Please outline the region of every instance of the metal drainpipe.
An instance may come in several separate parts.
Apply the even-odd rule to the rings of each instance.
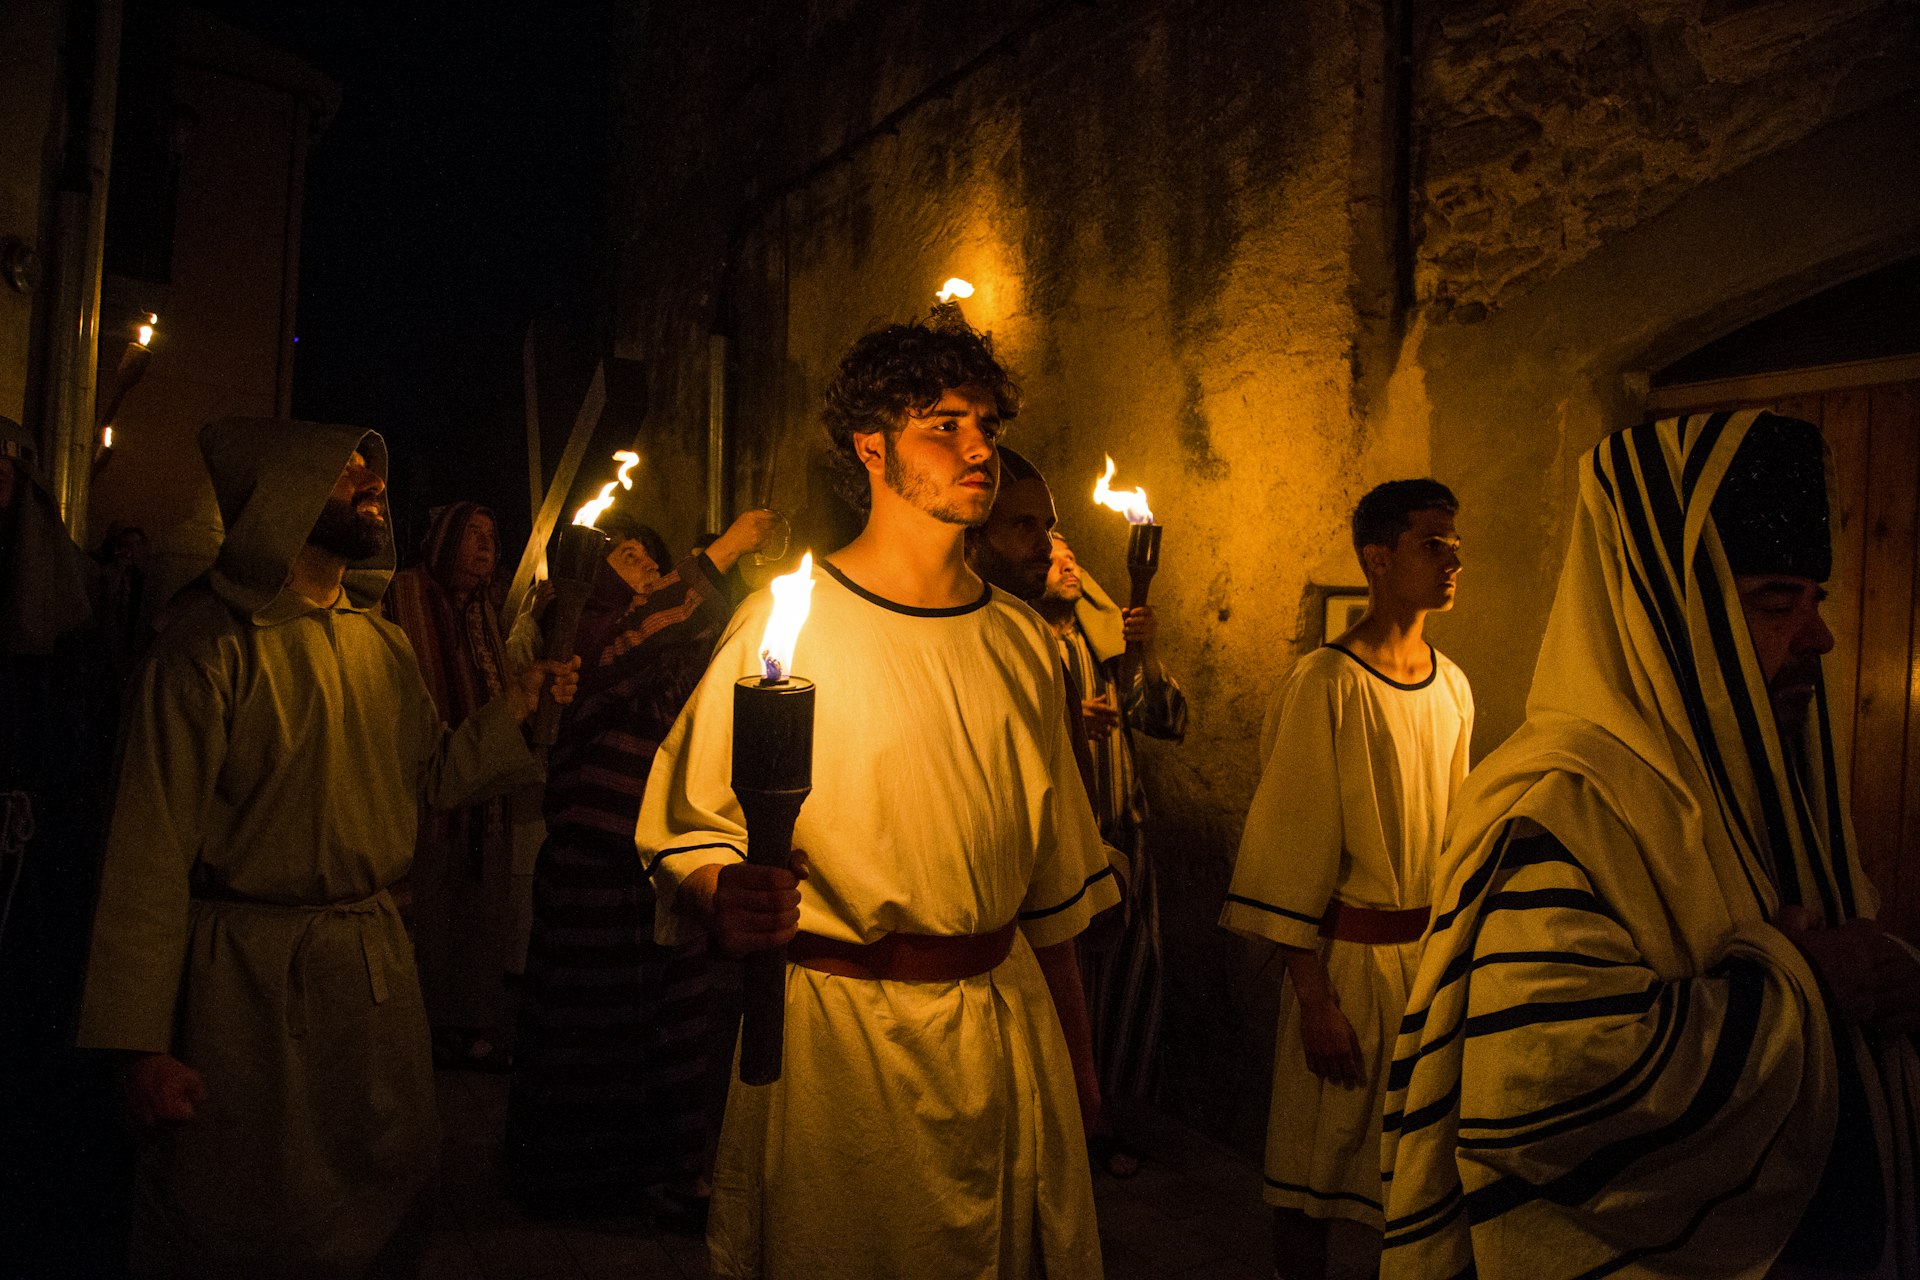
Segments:
[[[726,529],[726,510],[725,475],[727,363],[728,339],[724,334],[714,333],[708,337],[708,430],[706,532],[718,533]]]
[[[69,163],[56,199],[56,241],[59,257],[58,294],[55,300],[45,423],[48,437],[49,477],[71,537],[84,546],[94,441],[103,247],[112,149],[122,26],[122,0],[95,0],[91,96],[83,133],[67,145],[82,147],[83,162],[78,166]]]

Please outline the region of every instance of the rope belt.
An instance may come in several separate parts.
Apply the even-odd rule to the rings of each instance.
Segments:
[[[1011,921],[991,933],[957,936],[891,933],[870,944],[856,944],[801,932],[788,945],[789,961],[814,971],[852,979],[916,982],[955,981],[989,972],[1009,956],[1017,924]]]
[[[382,916],[393,915],[397,920],[397,910],[385,889],[359,900],[320,904],[275,904],[202,890],[193,894],[194,907],[217,912],[234,912],[303,920],[289,957],[285,1020],[287,1032],[296,1039],[304,1036],[307,1029],[307,965],[316,930],[326,924],[348,923],[352,928],[368,982],[368,995],[375,1006],[384,1003],[389,997],[389,976],[403,970],[388,949],[385,929],[373,927]]]
[[[1426,906],[1395,910],[1360,907],[1333,900],[1329,904],[1319,926],[1319,936],[1371,945],[1399,944],[1419,940],[1427,930],[1431,909]]]

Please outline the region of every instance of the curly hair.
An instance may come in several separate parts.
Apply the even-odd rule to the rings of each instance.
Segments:
[[[906,413],[931,409],[948,389],[976,386],[991,398],[1002,421],[1017,417],[1021,391],[994,355],[990,336],[963,326],[930,326],[917,320],[878,329],[860,338],[841,362],[839,372],[826,390],[823,418],[832,447],[827,459],[841,496],[857,510],[866,511],[870,498],[867,474],[854,452],[853,435],[880,431],[897,435]]]

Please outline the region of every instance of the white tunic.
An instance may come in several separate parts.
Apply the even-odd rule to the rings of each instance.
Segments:
[[[1320,952],[1334,994],[1358,1037],[1367,1083],[1355,1090],[1325,1083],[1306,1066],[1297,998],[1290,982],[1282,994],[1265,1169],[1267,1201],[1318,1217],[1342,1217],[1381,1228],[1380,1133],[1385,1076],[1421,943],[1374,945],[1321,938],[1317,929],[1330,901],[1388,910],[1428,906],[1430,868],[1441,847],[1450,797],[1467,772],[1473,713],[1469,683],[1456,665],[1432,649],[1433,672],[1417,685],[1391,681],[1339,647],[1327,646],[1310,653],[1294,666],[1271,707],[1263,734],[1264,771],[1249,813],[1221,924],[1238,932]]]
[[[721,1143],[709,1243],[714,1274],[729,1277],[1004,1276],[1097,1277],[1101,1264],[1084,1140],[1064,1037],[1032,949],[1066,941],[1119,898],[1066,737],[1059,658],[1044,622],[997,589],[956,610],[913,610],[868,595],[821,565],[792,669],[818,686],[813,787],[794,832],[813,869],[802,887],[801,929],[832,938],[867,943],[889,933],[986,934],[1017,918],[1021,927],[1010,957],[991,973],[956,982],[867,982],[788,967],[785,1074],[771,1087],[732,1085]],[[673,910],[676,888],[695,867],[741,857],[746,832],[730,783],[733,683],[753,673],[771,598],[762,591],[742,605],[701,684],[657,755],[635,837],[660,893],[656,940],[671,944],[691,926]]]

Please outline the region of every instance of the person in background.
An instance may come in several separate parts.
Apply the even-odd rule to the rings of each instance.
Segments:
[[[508,1118],[506,1151],[510,1187],[527,1207],[552,1213],[636,1212],[650,1191],[652,1207],[676,1225],[704,1221],[711,1140],[722,1095],[715,1088],[713,979],[704,938],[670,947],[653,943],[654,895],[633,847],[633,831],[655,751],[699,679],[731,612],[723,581],[739,558],[764,544],[772,513],[745,512],[726,532],[676,565],[666,565],[666,544],[657,532],[616,507],[597,522],[612,544],[592,584],[577,636],[583,683],[549,756],[545,812],[548,837],[535,866],[532,932]]]
[[[1155,658],[1149,671],[1136,674],[1125,723],[1111,691],[1126,638],[1152,637],[1152,609],[1122,611],[1076,570],[1064,575],[1057,566],[1065,543],[1056,535],[1057,511],[1046,479],[1022,454],[1001,446],[1002,479],[989,520],[967,532],[968,561],[984,578],[1034,607],[1052,625],[1065,668],[1069,720],[1074,752],[1124,897],[1120,909],[1099,916],[1076,940],[1081,972],[1085,980],[1095,1059],[1101,1074],[1102,1113],[1088,1140],[1094,1167],[1119,1179],[1137,1174],[1140,1158],[1133,1145],[1119,1137],[1110,1104],[1140,1103],[1150,1094],[1157,1049],[1161,978],[1158,891],[1144,842],[1145,793],[1133,770],[1131,720],[1157,737],[1183,737],[1187,703]]]
[[[1035,608],[1050,624],[1071,682],[1078,692],[1092,760],[1093,801],[1103,840],[1123,856],[1124,917],[1117,932],[1093,929],[1080,938],[1080,960],[1088,991],[1088,1009],[1109,1130],[1093,1138],[1093,1158],[1108,1174],[1125,1178],[1138,1171],[1140,1155],[1121,1133],[1119,1112],[1151,1101],[1158,1063],[1163,980],[1159,886],[1146,829],[1147,793],[1136,764],[1134,732],[1175,744],[1185,739],[1188,711],[1185,695],[1158,657],[1156,616],[1151,606],[1120,609],[1079,565],[1064,535],[1052,532],[1048,576]],[[1140,661],[1132,664],[1124,652],[1129,642],[1138,646]]]
[[[427,689],[405,633],[376,611],[392,569],[382,438],[356,428],[274,420],[224,419],[202,429],[201,446],[227,533],[212,572],[175,602],[175,619],[156,639],[130,697],[77,1041],[119,1059],[131,1115],[144,1134],[132,1242],[136,1275],[170,1280],[359,1275],[373,1264],[403,1266],[422,1238],[411,1226],[437,1156],[438,1129],[428,1027],[411,949],[390,891],[413,859],[418,800],[463,809],[523,776],[534,762],[520,731],[550,677],[557,702],[572,699],[571,664],[536,664],[449,732]]]
[[[1472,694],[1464,674],[1424,638],[1427,617],[1453,607],[1460,562],[1453,493],[1431,478],[1381,484],[1359,500],[1352,517],[1353,543],[1369,586],[1366,613],[1349,631],[1298,660],[1274,698],[1262,734],[1263,770],[1249,813],[1220,924],[1279,945],[1285,965],[1265,1162],[1265,1198],[1272,1207],[1275,1268],[1282,1280],[1323,1280],[1330,1274],[1371,1274],[1385,1223],[1380,1165],[1382,1113],[1392,1049],[1429,918],[1430,882],[1454,793],[1467,773],[1473,714]]]
[[[513,946],[513,795],[506,793],[469,808],[446,810],[422,809],[415,855],[402,898],[434,1039],[436,1066],[489,1071],[508,1070],[513,1019],[507,976],[521,967]],[[498,577],[497,525],[490,510],[470,501],[432,509],[417,565],[396,572],[381,603],[382,612],[405,631],[442,721],[456,730],[477,709],[501,694],[513,674],[499,617],[505,595]],[[537,785],[537,771],[520,788]]]

